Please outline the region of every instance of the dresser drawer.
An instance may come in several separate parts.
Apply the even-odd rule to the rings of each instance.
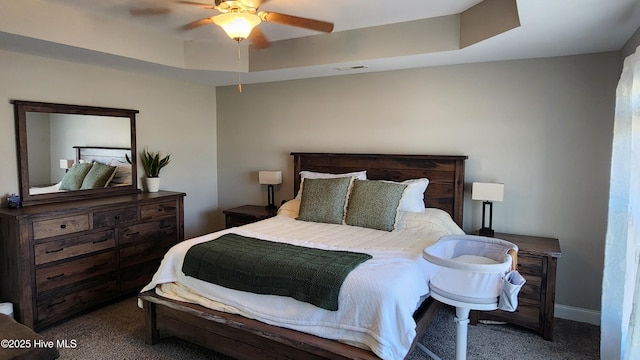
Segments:
[[[170,216],[176,216],[178,210],[175,201],[171,201],[157,204],[143,205],[140,210],[141,214],[141,218],[143,221],[156,219],[158,218]]]
[[[226,215],[225,220],[225,227],[227,228],[238,227],[244,225],[253,223],[259,221],[256,217],[247,215]]]
[[[130,223],[137,222],[139,218],[138,207],[128,207],[124,208],[98,212],[94,212],[93,219],[94,228],[106,227]]]
[[[535,302],[539,304],[541,300],[541,293],[542,279],[538,276],[534,276],[526,274],[522,274],[526,281],[525,285],[521,289],[518,295],[518,299],[527,299]]]
[[[521,289],[518,296],[519,300],[527,299],[530,304],[539,306],[541,299],[541,290],[543,267],[543,260],[541,257],[525,255],[518,255],[518,270],[525,279],[526,283]]]
[[[69,216],[60,218],[37,221],[33,221],[33,236],[35,240],[84,231],[89,229],[89,219],[88,214],[82,214],[80,215]]]
[[[120,244],[125,244],[143,241],[156,241],[162,239],[166,239],[175,243],[177,242],[177,235],[178,237],[176,218],[166,218],[168,219],[142,223],[121,228],[120,231],[119,240]]]
[[[120,267],[122,268],[162,258],[168,249],[176,243],[173,239],[165,238],[161,238],[155,241],[148,241],[125,247],[122,247],[119,252],[120,258]]]
[[[40,265],[50,262],[69,258],[114,247],[115,247],[115,230],[109,230],[103,232],[88,234],[83,236],[71,237],[37,244],[34,248],[35,264]]]
[[[36,288],[38,294],[51,289],[70,284],[99,275],[116,271],[116,258],[113,251],[66,262],[52,266],[46,267],[36,270]]]
[[[69,313],[74,313],[89,307],[101,301],[114,295],[117,288],[116,280],[114,279],[109,281],[86,287],[79,291],[60,296],[38,301],[37,312],[37,317],[38,321],[48,320],[51,322],[64,317]]]
[[[541,257],[525,255],[520,255],[519,253],[518,258],[518,265],[517,267],[519,272],[523,274],[527,274],[539,276],[542,276],[543,268],[543,258]]]

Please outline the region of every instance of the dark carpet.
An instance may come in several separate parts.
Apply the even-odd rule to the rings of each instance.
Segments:
[[[145,344],[143,331],[144,317],[135,297],[132,297],[88,313],[78,316],[40,332],[46,339],[55,341],[64,340],[71,346],[59,349],[62,359],[136,359],[198,360],[202,359],[217,360],[230,360],[230,358],[193,344],[171,337],[163,338],[159,344],[151,346]],[[540,336],[525,329],[510,325],[494,325],[480,324],[468,327],[468,359],[487,360],[505,359],[532,360],[549,359],[580,360],[599,359],[600,327],[562,319],[556,319],[554,330],[554,342],[546,341]],[[442,307],[426,333],[421,337],[421,341],[426,347],[444,360],[455,358],[455,333],[454,310],[449,307]],[[416,348],[409,356],[409,360],[429,359],[428,355]]]

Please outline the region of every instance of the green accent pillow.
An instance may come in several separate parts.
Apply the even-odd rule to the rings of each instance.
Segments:
[[[89,171],[86,175],[82,182],[80,189],[86,189],[101,188],[107,186],[115,174],[117,167],[112,166],[94,162]]]
[[[85,177],[92,167],[92,163],[75,163],[64,176],[61,182],[60,186],[60,190],[79,190]]]
[[[343,178],[313,179],[306,179],[302,193],[298,220],[325,223],[342,224],[344,215],[346,201],[352,180],[351,176]]]
[[[403,184],[379,181],[363,180],[355,180],[349,197],[345,222],[346,224],[356,226],[388,231],[394,230],[398,213],[398,209],[407,185]]]

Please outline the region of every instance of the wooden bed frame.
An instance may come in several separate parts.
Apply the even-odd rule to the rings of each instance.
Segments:
[[[145,340],[147,344],[154,344],[160,341],[160,334],[175,336],[238,359],[357,359],[380,360],[373,352],[335,341],[296,331],[270,325],[237,315],[220,312],[198,305],[181,302],[161,297],[152,290],[139,294],[145,313]],[[464,174],[464,163],[466,156],[410,155],[311,153],[292,153],[294,160],[294,194],[298,191],[301,170],[335,173],[367,170],[368,179],[380,179],[396,181],[426,177],[431,181],[425,194],[425,206],[443,209],[448,212],[457,224],[462,225]],[[437,312],[439,303],[428,298],[414,314],[417,325],[417,335],[412,346],[412,350]]]
[[[108,147],[100,146],[102,147],[90,146],[73,146],[76,152],[76,164],[81,160],[89,162],[99,162],[103,164],[108,164],[113,161],[116,161],[125,164],[127,164],[126,156],[131,157],[131,149],[126,147]]]

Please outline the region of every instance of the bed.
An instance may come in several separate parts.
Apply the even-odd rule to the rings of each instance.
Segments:
[[[116,168],[115,172],[107,185],[112,187],[117,186],[127,186],[132,184],[131,173],[131,167],[127,160],[127,156],[131,157],[131,148],[121,147],[86,146],[73,146],[75,153],[74,164],[87,163],[97,163],[112,166]],[[30,195],[36,195],[49,193],[69,191],[71,189],[61,189],[61,184],[64,179],[53,185],[32,187],[28,190]]]
[[[412,286],[404,288],[424,295],[417,300],[415,292],[409,298],[410,305],[403,305],[402,310],[409,313],[411,320],[410,329],[398,330],[412,333],[403,339],[404,343],[397,350],[394,342],[375,332],[364,334],[345,332],[332,341],[324,328],[318,332],[306,331],[305,327],[290,326],[290,320],[284,328],[279,320],[258,321],[252,312],[234,302],[230,308],[212,306],[207,299],[200,301],[196,298],[174,296],[172,278],[164,273],[162,264],[161,269],[138,297],[145,312],[145,341],[150,344],[158,343],[161,334],[176,336],[239,359],[271,358],[276,359],[358,359],[401,358],[410,352],[419,337],[431,320],[437,309],[436,302],[424,297],[428,291],[427,280],[418,280],[415,291]],[[304,153],[292,153],[294,160],[294,194],[300,190],[300,173],[306,171],[321,173],[347,173],[365,170],[368,180],[387,180],[399,182],[411,179],[426,178],[430,180],[423,199],[427,214],[444,214],[458,231],[462,221],[462,211],[465,156],[352,154]],[[310,233],[319,232],[315,227],[324,225],[295,220],[287,216],[286,211],[298,212],[294,199],[283,206],[282,213],[274,218],[234,229],[228,229],[213,235],[209,234],[194,243],[215,238],[223,233],[231,232],[246,236],[263,233],[272,237],[262,239],[279,241],[284,237],[289,225],[296,222],[310,227]],[[353,284],[360,284],[357,280],[361,274],[372,269],[380,259],[378,252],[370,245],[364,252],[374,254],[372,260],[366,261],[349,273],[343,285],[344,289],[350,289]],[[397,233],[371,229],[367,230],[382,237],[402,235]],[[348,298],[346,290],[340,293],[340,304]],[[407,248],[422,248],[424,244],[407,244]],[[356,226],[331,225],[335,229],[352,228]],[[360,230],[351,229],[354,233],[347,237],[355,239]],[[161,283],[168,283],[170,287],[166,291],[162,289]],[[199,287],[198,280],[190,280],[193,287]],[[334,313],[342,322],[341,309]],[[256,294],[246,294],[246,298],[261,297]],[[418,273],[411,262],[411,274]],[[168,253],[163,263],[172,261]],[[222,301],[226,295],[222,294],[216,299]],[[370,338],[375,338],[376,342],[372,344]],[[425,266],[426,262],[422,261],[419,266]],[[440,235],[435,232],[429,236]]]

